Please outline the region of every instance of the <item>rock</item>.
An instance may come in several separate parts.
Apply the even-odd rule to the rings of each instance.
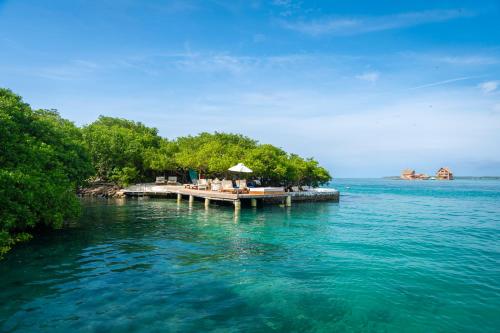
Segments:
[[[115,184],[111,183],[91,183],[88,187],[79,189],[78,195],[84,197],[101,197],[105,198],[116,197],[123,197],[124,195],[121,188]]]

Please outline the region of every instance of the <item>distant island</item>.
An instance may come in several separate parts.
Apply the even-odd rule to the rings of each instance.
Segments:
[[[430,180],[428,179],[437,180],[453,180],[454,178],[452,171],[447,167],[441,167],[436,173],[435,177],[432,177],[426,174],[418,173],[414,172],[416,171],[412,169],[404,169],[401,173],[400,177],[399,178],[403,180]]]
[[[457,180],[500,180],[500,176],[454,176],[454,179]],[[402,180],[401,177],[402,176],[385,176],[381,178],[383,179]],[[428,178],[431,179],[433,178]]]

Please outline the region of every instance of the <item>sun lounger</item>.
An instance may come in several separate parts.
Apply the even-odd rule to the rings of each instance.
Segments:
[[[198,189],[198,179],[193,179],[192,182],[192,184],[186,184],[185,183],[184,188],[194,189]]]
[[[280,194],[285,193],[285,191],[284,187],[259,187],[255,188],[249,188],[250,195],[251,194]]]
[[[248,182],[244,179],[242,180],[236,180],[236,182],[237,188],[242,189],[246,189],[248,188],[247,183]]]
[[[156,176],[155,184],[165,184],[165,177],[161,176],[157,177]]]
[[[207,179],[201,179],[198,181],[198,185],[197,189],[200,190],[207,190],[209,188],[209,184]]]
[[[231,180],[222,180],[221,185],[221,191],[226,192],[226,191],[233,192],[234,189],[233,184]]]
[[[175,176],[169,176],[167,181],[167,185],[175,185],[179,184],[177,182],[177,177]]]

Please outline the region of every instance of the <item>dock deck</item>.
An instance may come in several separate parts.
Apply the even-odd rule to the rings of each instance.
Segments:
[[[181,201],[183,196],[188,196],[190,204],[196,198],[205,200],[205,205],[208,206],[211,201],[215,201],[232,202],[236,209],[240,209],[242,201],[249,201],[252,207],[256,207],[259,202],[282,203],[286,206],[290,206],[293,201],[339,201],[339,191],[331,189],[318,189],[310,191],[292,192],[281,192],[265,194],[257,193],[241,193],[239,194],[206,190],[199,190],[186,188],[182,185],[167,185],[145,184],[137,184],[124,189],[123,192],[126,196],[142,196],[163,197],[176,196],[178,201]]]

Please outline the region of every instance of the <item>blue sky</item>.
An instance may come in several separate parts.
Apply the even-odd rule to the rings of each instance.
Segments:
[[[131,1],[4,1],[0,1],[0,86],[11,88],[35,108],[54,108],[79,125],[90,123],[102,114],[133,119],[158,128],[161,135],[169,138],[206,131],[225,131],[242,133],[302,155],[315,157],[337,177],[359,177],[394,175],[407,166],[432,174],[441,166],[449,166],[459,175],[500,175],[500,3],[496,1],[237,1]]]

